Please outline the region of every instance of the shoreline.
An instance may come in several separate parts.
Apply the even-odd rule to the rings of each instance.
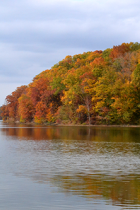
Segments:
[[[48,124],[50,123],[39,124],[32,122],[21,123],[18,121],[13,122],[11,121],[7,121],[9,122],[1,120],[0,121],[2,121],[4,123],[9,124],[13,124],[24,125],[28,125],[43,126],[49,126],[64,127],[138,127],[139,129],[140,125],[122,125],[124,124],[117,125],[113,125],[109,124],[111,125],[99,124],[93,124],[95,125],[91,124],[92,125],[86,124],[71,124],[73,123],[69,124],[71,123],[66,124],[60,123],[61,124],[56,123],[52,123]]]

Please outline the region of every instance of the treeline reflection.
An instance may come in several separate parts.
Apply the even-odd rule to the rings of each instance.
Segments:
[[[140,133],[140,128],[136,127],[103,127],[73,126],[66,126],[58,127],[60,126],[36,127],[23,127],[22,125],[18,127],[2,127],[1,130],[4,134],[4,135],[16,137],[16,138],[21,139],[46,140],[53,139],[80,140],[91,140],[95,141],[120,142],[140,142],[140,137],[139,139]]]
[[[111,201],[113,205],[125,205],[123,206],[131,205],[131,207],[134,207],[134,205],[138,205],[140,208],[140,179],[139,175],[131,174],[124,176],[119,177],[115,176],[109,176],[102,174],[86,175],[76,174],[72,176],[66,175],[62,175],[54,176],[51,180],[54,185],[58,187],[61,192],[70,193],[79,195],[87,197],[87,198],[102,199],[109,201]]]

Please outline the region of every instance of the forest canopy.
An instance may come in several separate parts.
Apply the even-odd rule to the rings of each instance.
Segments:
[[[5,103],[1,108],[1,115],[4,121],[19,121],[24,123],[28,122],[43,123],[61,123],[66,124],[70,123],[79,124],[140,124],[140,44],[131,42],[132,43],[124,43],[118,46],[114,46],[113,48],[109,48],[103,51],[99,50],[92,52],[86,52],[72,56],[68,55],[61,61],[54,65],[51,69],[43,71],[39,75],[35,76],[29,85],[18,87],[16,90],[6,97]]]

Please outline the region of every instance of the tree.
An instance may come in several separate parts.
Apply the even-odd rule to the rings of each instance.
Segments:
[[[19,108],[18,110],[20,117],[20,121],[23,122],[30,122],[32,121],[34,117],[35,109],[32,102],[30,97],[25,94],[22,94],[20,98],[18,100],[19,104]]]
[[[26,91],[27,86],[22,86],[20,87],[19,87],[9,95],[6,98],[6,104],[7,105],[3,106],[2,111],[3,109],[2,113],[3,111],[3,119],[10,119],[8,118],[15,120],[19,118],[18,113],[18,100],[19,98],[22,94],[23,93]]]

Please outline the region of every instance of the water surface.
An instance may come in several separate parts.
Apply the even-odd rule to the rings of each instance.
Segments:
[[[94,127],[82,126],[68,127],[64,126],[60,127],[52,126],[45,127],[39,126],[8,125],[1,122],[0,127],[0,209],[3,210],[27,209],[34,210],[38,209],[43,210],[75,209],[80,210],[84,209],[89,210],[104,210],[140,209],[140,128],[116,127]]]

